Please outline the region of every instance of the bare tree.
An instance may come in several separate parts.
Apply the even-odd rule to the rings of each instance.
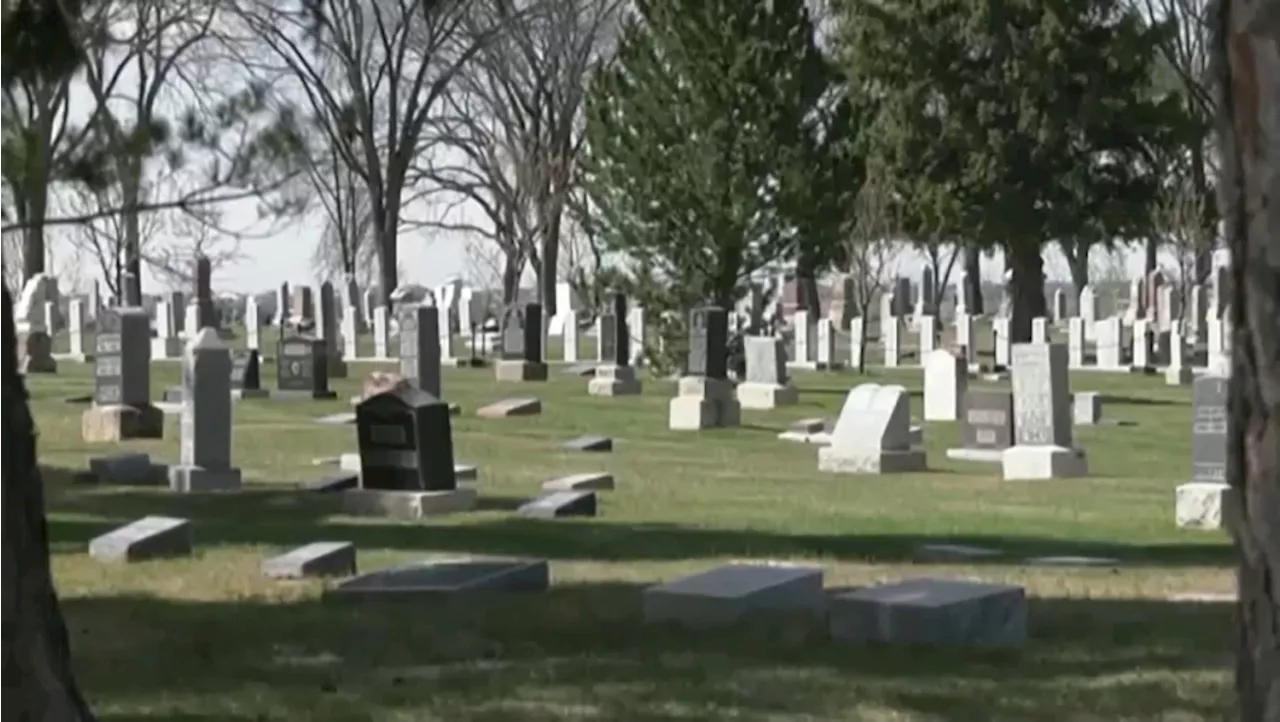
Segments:
[[[111,296],[123,302],[125,298],[125,248],[129,231],[126,219],[133,214],[137,220],[133,225],[140,238],[152,239],[164,229],[166,211],[136,214],[120,213],[102,215],[90,221],[72,226],[65,236],[72,247],[96,264]],[[79,184],[64,190],[57,203],[62,211],[74,214],[92,214],[99,209],[121,207],[121,188],[115,184],[97,188]],[[151,200],[152,193],[148,188],[138,196],[138,200]]]
[[[236,234],[219,230],[211,220],[192,213],[171,214],[167,233],[146,244],[143,249],[143,263],[163,286],[171,290],[190,288],[194,285],[194,266],[197,258],[207,258],[213,272],[233,264],[243,257],[240,246],[240,237]]]
[[[1160,242],[1172,256],[1177,274],[1177,293],[1179,297],[1180,306],[1186,314],[1189,310],[1187,296],[1192,286],[1198,282],[1198,260],[1201,255],[1205,198],[1195,190],[1193,179],[1183,174],[1176,174],[1162,190],[1160,198],[1152,213],[1153,230]]]
[[[611,50],[622,0],[565,0],[561,2],[533,3],[520,0],[482,0],[473,4],[473,18],[501,17],[505,30],[479,53],[449,94],[447,115],[436,127],[438,146],[458,161],[430,169],[430,178],[460,202],[480,209],[483,222],[435,220],[436,228],[463,232],[490,242],[500,248],[505,262],[501,276],[504,301],[514,300],[526,265],[533,267],[545,313],[556,314],[556,288],[567,205],[577,177],[576,161],[583,139],[581,113],[590,73],[602,57]],[[483,34],[485,22],[472,20]]]
[[[866,373],[866,348],[871,310],[876,299],[887,290],[897,271],[895,245],[892,239],[902,226],[897,204],[887,184],[882,180],[885,175],[873,169],[871,162],[868,167],[868,173],[855,201],[855,225],[847,243],[844,258],[844,270],[852,281],[853,299],[858,313],[865,320],[861,339],[851,339],[851,343],[859,343],[859,373]]]
[[[238,50],[247,62],[272,78],[282,73],[289,81],[278,86],[281,93],[292,92],[304,99],[323,141],[333,149],[336,159],[360,179],[367,191],[373,239],[379,262],[379,279],[385,302],[397,285],[398,257],[397,240],[407,202],[411,201],[420,177],[412,170],[420,155],[427,150],[425,130],[448,88],[462,69],[492,37],[494,23],[481,33],[469,33],[468,3],[461,0],[319,0],[301,3],[241,0],[237,13],[249,33]],[[257,48],[264,48],[266,57],[259,63],[253,56]]]
[[[375,269],[377,253],[372,237],[373,224],[367,188],[360,177],[333,152],[314,152],[307,165],[307,177],[326,224],[312,257],[312,264],[323,278],[339,278],[345,281],[354,280],[368,288],[377,276]]]

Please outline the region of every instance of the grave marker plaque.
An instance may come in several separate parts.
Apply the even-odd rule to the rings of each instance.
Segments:
[[[300,334],[293,333],[282,336],[279,342],[277,358],[277,389],[283,397],[295,396],[317,398],[331,398],[335,395],[329,388],[327,362],[324,351],[325,343],[322,339]]]
[[[1225,483],[1228,415],[1227,411],[1228,379],[1222,376],[1206,375],[1195,379],[1193,383],[1191,438],[1192,446],[1192,481]]]
[[[1011,391],[992,389],[971,389],[965,395],[963,401],[963,412],[961,428],[962,444],[964,448],[1002,450],[1013,446],[1014,432],[1013,396]]]
[[[258,351],[254,349],[232,349],[231,386],[232,391],[261,391],[260,366],[260,359]]]
[[[357,406],[356,417],[361,469],[361,488],[397,491],[448,491],[456,489],[449,410],[449,405],[417,387],[401,385],[365,399]]]
[[[724,309],[712,306],[694,310],[691,314],[690,319],[688,363],[688,374],[692,376],[702,376],[715,379],[725,379],[727,375],[727,315]]]

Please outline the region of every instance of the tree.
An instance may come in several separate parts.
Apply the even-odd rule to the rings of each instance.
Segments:
[[[850,340],[860,344],[858,373],[865,373],[866,367],[867,324],[873,304],[877,297],[886,291],[897,269],[894,261],[896,256],[893,239],[901,230],[900,207],[891,196],[878,162],[868,163],[867,178],[859,192],[856,201],[856,223],[848,238],[840,264],[852,281],[856,313],[862,316],[864,325],[861,338]]]
[[[1152,98],[1149,88],[1161,28],[1148,24],[1114,0],[909,0],[897,3],[843,0],[840,30],[846,66],[854,83],[876,103],[876,118],[861,134],[870,149],[886,156],[901,195],[941,234],[1003,248],[1007,266],[1013,270],[1013,316],[1010,333],[1014,342],[1030,340],[1032,317],[1045,315],[1042,247],[1062,238],[1123,236],[1140,223],[1155,190],[1150,149],[1171,143],[1177,100]]]
[[[127,269],[125,262],[125,249],[129,232],[125,219],[130,215],[113,213],[73,226],[67,236],[73,247],[96,261],[111,297],[124,301]],[[95,215],[102,209],[119,208],[123,206],[119,186],[113,184],[99,187],[80,184],[63,193],[59,203],[73,214]],[[162,232],[164,224],[164,213],[139,213],[133,226],[139,237],[150,239]],[[150,191],[142,191],[135,200],[151,202]]]
[[[372,239],[372,214],[366,184],[335,152],[323,149],[313,149],[306,168],[309,185],[322,211],[325,227],[313,253],[312,264],[323,278],[339,278],[358,281],[367,288],[373,283],[376,274],[377,251]]]
[[[497,24],[478,34],[468,32],[469,3],[459,0],[300,0],[282,3],[266,0],[240,0],[237,12],[251,38],[237,51],[270,78],[280,78],[276,92],[293,93],[304,99],[324,141],[330,145],[341,163],[362,180],[367,192],[383,302],[390,305],[390,295],[398,285],[398,237],[407,204],[421,178],[413,169],[420,156],[427,152],[425,131],[452,81],[496,32]],[[259,47],[266,49],[266,59],[254,57]]]
[[[593,78],[588,103],[584,168],[592,215],[578,220],[592,225],[607,251],[625,253],[644,276],[672,290],[671,307],[651,308],[657,315],[668,308],[687,309],[707,302],[731,308],[751,273],[782,259],[795,259],[800,267],[819,268],[829,265],[850,223],[852,201],[861,181],[862,165],[852,151],[853,110],[840,75],[815,45],[813,26],[802,0],[751,3],[728,0],[671,0],[638,2],[635,15],[626,21],[615,61]]]
[[[481,210],[484,224],[440,220],[434,224],[438,228],[465,232],[498,245],[503,255],[502,287],[505,302],[513,302],[525,265],[533,266],[545,314],[555,315],[557,275],[568,197],[577,179],[577,157],[582,144],[582,108],[590,74],[612,47],[622,0],[567,0],[541,3],[524,0],[482,0],[472,4],[473,18],[503,18],[503,31],[484,46],[454,84],[448,96],[446,117],[438,123],[433,145],[444,153],[458,157],[458,162],[439,164],[428,174],[448,194]],[[479,34],[487,32],[489,20],[473,20]]]
[[[1176,288],[1184,314],[1189,313],[1188,294],[1193,285],[1198,283],[1199,261],[1203,244],[1204,198],[1196,189],[1194,180],[1185,173],[1175,173],[1166,183],[1152,212],[1154,234],[1173,257],[1177,273]]]
[[[1280,105],[1280,64],[1277,60],[1275,39],[1280,32],[1280,17],[1273,2],[1254,0],[1223,0],[1214,18],[1212,55],[1219,101],[1217,130],[1220,151],[1219,200],[1232,260],[1232,372],[1229,388],[1227,479],[1240,498],[1241,514],[1231,530],[1239,551],[1236,684],[1241,722],[1271,722],[1280,718],[1280,550],[1280,346],[1280,218],[1277,214],[1280,171],[1280,118],[1273,110]]]

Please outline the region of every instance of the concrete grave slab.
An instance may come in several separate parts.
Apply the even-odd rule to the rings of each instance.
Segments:
[[[822,569],[816,567],[786,566],[759,564],[730,564],[645,589],[641,595],[646,622],[672,622],[693,627],[710,627],[731,624],[751,615],[773,612],[793,612],[818,613],[824,608],[825,600]]]
[[[333,587],[325,592],[325,599],[367,601],[412,599],[470,592],[505,592],[546,591],[550,582],[547,560],[521,558],[463,557],[425,560],[366,573]]]
[[[1175,493],[1175,522],[1178,527],[1206,530],[1227,529],[1232,517],[1238,517],[1241,512],[1237,492],[1228,484],[1220,482],[1203,481],[1185,483],[1178,486]]]
[[[355,546],[349,542],[313,542],[285,553],[263,560],[262,573],[269,578],[286,579],[354,575],[357,568]]]
[[[1028,617],[1025,590],[1021,587],[942,578],[917,578],[837,595],[828,604],[830,631],[833,639],[850,642],[871,643],[982,646],[1004,646],[1019,645],[1026,641]]]
[[[131,562],[170,557],[189,556],[192,551],[191,523],[185,519],[161,516],[148,516],[94,538],[89,545],[90,557],[105,561]]]
[[[613,439],[609,437],[594,435],[585,435],[571,439],[563,445],[564,450],[587,452],[608,452],[613,450]]]
[[[98,483],[115,484],[164,485],[167,481],[167,467],[153,464],[148,453],[143,452],[121,451],[111,454],[89,458],[89,471]]]
[[[342,471],[325,476],[321,479],[305,482],[300,485],[302,490],[314,492],[333,492],[344,491],[357,488],[359,481],[358,473],[347,471]]]
[[[616,487],[613,475],[605,472],[589,472],[570,475],[547,481],[542,484],[542,489],[548,491],[612,490]]]
[[[508,398],[477,409],[477,416],[484,418],[503,418],[515,416],[522,416],[539,415],[542,411],[542,405],[539,399],[531,397]]]
[[[572,516],[582,516],[593,517],[597,515],[598,502],[596,491],[557,491],[535,498],[524,504],[517,511],[518,515],[528,518],[547,519]]]

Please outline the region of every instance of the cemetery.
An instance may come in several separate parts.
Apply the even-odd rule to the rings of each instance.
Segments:
[[[321,290],[317,324],[288,324],[254,309],[251,329],[213,319],[190,334],[142,309],[95,307],[92,327],[53,335],[54,372],[27,371],[45,475],[53,566],[81,679],[107,718],[190,719],[548,719],[1158,719],[1213,719],[1230,689],[1227,642],[1234,595],[1228,529],[1236,505],[1224,482],[1226,381],[1203,333],[1175,359],[1157,338],[1146,362],[1134,341],[1109,374],[1082,362],[1109,354],[1103,318],[1085,355],[1081,318],[1037,319],[1034,343],[1008,344],[1003,318],[972,317],[953,307],[934,316],[897,313],[840,323],[788,313],[794,334],[744,336],[744,371],[728,364],[728,339],[751,322],[745,309],[690,308],[682,373],[660,373],[634,351],[648,348],[644,310],[613,293],[593,323],[544,319],[537,303],[511,310],[483,343],[457,300],[341,309]],[[156,334],[175,333],[176,353],[156,356]],[[1178,362],[1188,373],[1146,373]],[[339,317],[353,340],[327,330]],[[88,352],[64,352],[73,334]]]

